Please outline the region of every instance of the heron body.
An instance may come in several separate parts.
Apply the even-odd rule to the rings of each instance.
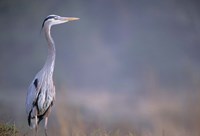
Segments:
[[[47,136],[47,127],[48,117],[52,107],[55,100],[55,87],[53,81],[53,75],[55,62],[56,52],[55,45],[52,37],[51,36],[51,27],[54,25],[68,22],[69,21],[77,20],[80,18],[68,17],[61,17],[57,15],[50,15],[45,18],[45,19],[42,25],[42,27],[44,30],[48,46],[48,55],[45,63],[42,69],[38,72],[28,88],[26,100],[26,112],[28,116],[28,123],[30,127],[35,128],[36,132],[36,136],[37,134],[37,127],[41,120],[45,118],[45,133]]]

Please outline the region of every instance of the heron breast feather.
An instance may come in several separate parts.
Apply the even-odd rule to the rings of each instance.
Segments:
[[[42,93],[37,97],[39,97],[38,100],[38,108],[39,112],[38,110],[39,114],[39,115],[43,114],[48,108],[51,104],[52,100],[53,102],[53,98],[50,94],[49,96],[48,93],[44,92]]]

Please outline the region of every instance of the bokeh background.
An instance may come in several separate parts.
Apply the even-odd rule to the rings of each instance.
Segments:
[[[0,0],[0,74],[0,122],[15,123],[22,135],[32,135],[32,131],[27,127],[27,116],[25,113],[25,100],[27,88],[35,75],[42,67],[45,61],[47,54],[47,47],[43,32],[40,33],[41,26],[45,17],[50,14],[57,14],[61,16],[67,16],[80,17],[79,21],[72,22],[52,27],[52,33],[56,46],[57,54],[54,77],[57,93],[57,97],[55,106],[49,120],[49,127],[50,135],[75,135],[87,134],[93,131],[101,128],[110,131],[117,129],[125,135],[126,132],[134,131],[134,135],[147,136],[163,136],[167,135],[174,136],[200,136],[200,116],[200,52],[200,2],[196,0],[126,0],[122,1],[116,0],[95,0],[91,1],[71,0],[66,1],[62,0],[54,1],[56,0],[42,1],[36,0],[32,1],[22,0]],[[39,131],[42,133],[42,127]]]

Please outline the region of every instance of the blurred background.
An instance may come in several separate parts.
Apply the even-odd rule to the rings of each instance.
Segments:
[[[22,135],[32,135],[32,131],[28,129],[27,120],[27,116],[25,113],[25,100],[27,89],[36,74],[44,64],[47,54],[47,45],[44,36],[44,32],[40,33],[41,26],[45,17],[50,14],[56,14],[62,16],[68,16],[79,17],[80,20],[52,27],[52,35],[56,44],[57,55],[55,68],[54,79],[57,93],[55,106],[49,120],[49,127],[50,135],[80,135],[87,134],[97,129],[104,129],[108,131],[119,129],[123,136],[127,132],[134,131],[134,135],[147,136],[163,136],[167,135],[174,136],[200,136],[200,116],[200,52],[200,2],[196,0],[139,0],[126,0],[122,1],[116,0],[95,0],[91,1],[71,0],[66,1],[62,0],[36,1],[18,0],[14,1],[10,0],[0,0],[0,31],[1,29],[0,41],[0,122],[15,123]],[[43,132],[42,127],[39,131]]]

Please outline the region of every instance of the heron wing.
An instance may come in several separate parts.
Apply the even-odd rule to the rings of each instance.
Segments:
[[[41,79],[40,79],[36,77],[35,77],[31,84],[30,85],[27,92],[26,103],[26,110],[27,114],[29,114],[35,104],[36,101],[39,94],[41,90],[40,87],[41,89],[41,81],[42,83]]]
[[[38,74],[41,76],[36,76],[29,87],[27,94],[26,105],[26,111],[28,115],[35,105],[38,111],[38,115],[43,114],[48,108],[51,104],[53,100],[54,102],[55,96],[55,88],[53,82],[54,81],[50,78],[46,78],[51,80],[43,80],[46,79],[45,74]]]

